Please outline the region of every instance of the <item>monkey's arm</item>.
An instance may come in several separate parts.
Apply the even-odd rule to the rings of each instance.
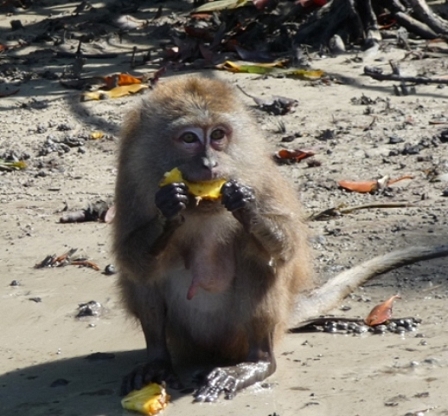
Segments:
[[[236,181],[232,180],[223,185],[222,190],[222,203],[243,226],[246,231],[250,233],[269,255],[277,259],[286,260],[291,254],[287,231],[281,224],[287,222],[285,217],[281,216],[271,216],[263,215],[256,199],[254,190],[250,187],[241,184]]]
[[[289,326],[291,328],[297,328],[301,326],[300,323],[309,319],[323,314],[327,312],[338,305],[346,296],[368,280],[394,269],[421,261],[448,256],[448,245],[428,247],[411,247],[401,250],[397,250],[387,254],[378,256],[339,274],[320,287],[310,293],[300,295],[296,302],[295,312]]]
[[[139,275],[142,271],[147,270],[148,262],[155,261],[157,257],[164,251],[177,228],[183,224],[183,217],[179,214],[185,208],[188,201],[187,190],[185,184],[173,183],[159,189],[155,196],[155,202],[158,212],[149,220],[145,223],[139,224],[133,229],[125,222],[126,228],[130,227],[132,231],[126,234],[123,240],[116,243],[117,248],[116,252],[122,266],[124,266],[135,275]]]

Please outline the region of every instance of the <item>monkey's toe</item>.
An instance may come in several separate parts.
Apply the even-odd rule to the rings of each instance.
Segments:
[[[146,385],[150,383],[166,384],[171,388],[178,390],[184,387],[183,386],[178,377],[174,372],[169,364],[159,361],[153,361],[136,367],[127,375],[123,378],[120,391],[121,395],[125,395],[134,390],[140,390]]]
[[[236,393],[237,379],[232,375],[224,368],[216,368],[207,376],[202,386],[201,385],[194,394],[194,402],[215,402],[222,393],[226,399],[232,399]]]

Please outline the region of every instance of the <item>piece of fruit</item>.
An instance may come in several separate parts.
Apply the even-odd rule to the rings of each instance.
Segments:
[[[221,187],[226,183],[226,179],[220,179],[208,181],[200,182],[192,182],[185,180],[182,176],[182,174],[178,168],[175,168],[165,174],[158,186],[162,186],[177,182],[181,182],[186,184],[190,193],[195,196],[203,199],[214,200],[221,198]]]
[[[139,390],[134,390],[122,399],[121,404],[124,409],[136,411],[146,415],[155,415],[165,408],[169,401],[170,397],[166,392],[164,387],[156,383],[152,383]]]

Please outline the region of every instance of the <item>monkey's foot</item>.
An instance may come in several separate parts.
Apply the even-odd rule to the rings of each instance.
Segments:
[[[140,390],[146,385],[153,382],[160,384],[165,383],[170,387],[174,389],[179,389],[183,387],[178,377],[173,370],[171,364],[162,360],[155,360],[136,367],[127,375],[123,378],[120,391],[121,395],[125,395],[134,390]]]
[[[230,367],[218,367],[211,371],[205,378],[203,383],[194,394],[194,402],[215,402],[222,393],[226,399],[232,399],[238,391],[259,381],[263,380],[272,373],[272,362],[262,361],[256,363],[250,362],[246,362]]]

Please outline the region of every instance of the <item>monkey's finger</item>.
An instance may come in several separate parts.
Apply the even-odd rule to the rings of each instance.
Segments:
[[[181,183],[174,183],[162,187],[156,192],[155,197],[155,201],[156,205],[163,202],[167,200],[174,200],[172,199],[178,200],[184,198],[188,201],[188,188],[185,184]]]
[[[143,381],[144,377],[143,372],[143,367],[139,366],[130,373],[123,378],[120,390],[120,394],[124,396],[130,392],[134,390],[139,390],[143,387],[144,383]]]
[[[195,392],[194,397],[194,402],[212,402],[216,401],[221,393],[225,393],[225,398],[230,398],[234,396],[236,391],[236,379],[232,376],[227,373],[224,369],[220,368],[216,368],[207,376],[204,384]]]

